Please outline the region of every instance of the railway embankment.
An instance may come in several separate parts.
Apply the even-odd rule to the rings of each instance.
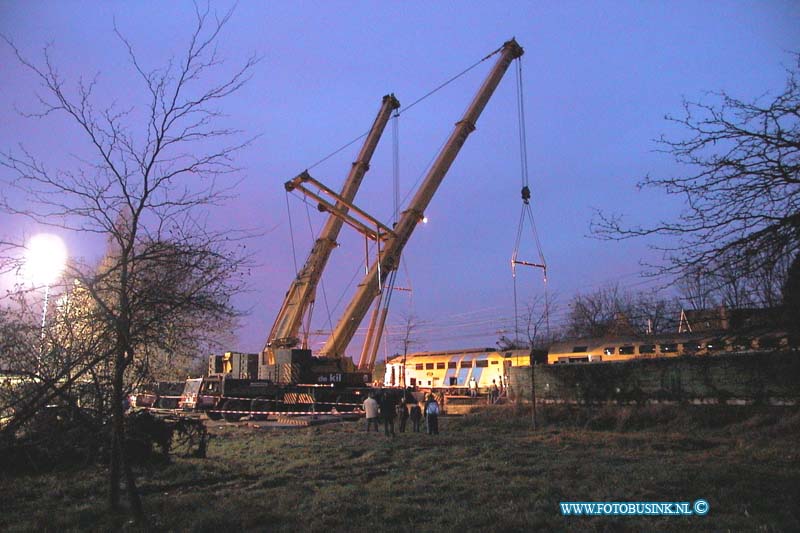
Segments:
[[[792,350],[766,353],[729,354],[714,356],[692,356],[664,359],[642,359],[623,362],[544,365],[510,368],[510,399],[524,403],[530,402],[534,391],[537,403],[572,403],[585,404],[608,403],[633,404],[662,403],[740,404],[797,405],[800,401],[800,355]]]

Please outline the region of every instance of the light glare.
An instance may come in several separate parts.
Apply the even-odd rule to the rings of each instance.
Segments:
[[[49,285],[55,282],[63,272],[67,258],[66,246],[58,236],[51,234],[40,234],[31,238],[26,248],[24,269],[26,278],[32,283],[38,285]]]

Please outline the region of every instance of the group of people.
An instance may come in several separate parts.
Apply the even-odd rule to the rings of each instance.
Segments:
[[[492,384],[489,388],[487,397],[490,403],[494,404],[499,400],[503,387],[503,381],[501,377],[499,387],[495,379],[492,380]],[[473,376],[468,383],[469,396],[473,398],[478,398],[478,383]]]
[[[441,408],[433,394],[427,394],[422,407],[410,393],[406,392],[399,399],[390,391],[384,391],[377,394],[372,394],[364,401],[363,406],[366,417],[366,428],[368,433],[374,427],[377,433],[379,429],[379,423],[383,422],[385,436],[395,436],[395,420],[399,418],[399,432],[404,433],[409,420],[413,432],[419,432],[421,424],[424,418],[426,433],[431,434],[438,434],[438,419]]]

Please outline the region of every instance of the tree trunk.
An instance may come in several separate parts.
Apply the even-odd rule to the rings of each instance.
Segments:
[[[532,426],[532,430],[536,431],[537,427],[536,399],[535,386],[535,367],[536,363],[533,359],[533,356],[531,356],[531,392],[532,414],[531,422]]]
[[[117,354],[115,362],[115,370],[113,384],[111,413],[112,411],[112,428],[110,440],[111,444],[109,462],[109,507],[112,512],[119,512],[122,452],[124,448],[124,419],[122,411],[122,387],[118,385],[119,381],[118,377],[123,373],[120,370],[124,363],[124,356]]]
[[[125,442],[125,426],[123,405],[124,387],[124,372],[127,365],[127,359],[125,350],[119,350],[116,357],[114,373],[112,397],[112,423],[111,450],[109,480],[109,505],[112,512],[118,512],[120,508],[120,483],[124,474],[131,513],[136,521],[141,524],[144,517],[141,502],[132,469],[127,458]]]

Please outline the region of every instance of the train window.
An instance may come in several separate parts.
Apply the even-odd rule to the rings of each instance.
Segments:
[[[472,368],[473,364],[473,361],[462,361],[460,365],[462,369],[463,368]]]
[[[457,363],[455,361],[451,361],[447,363],[447,368],[451,369],[455,369],[457,367]]]
[[[661,344],[659,348],[661,353],[673,353],[677,352],[678,347],[677,343],[672,343],[668,344]]]
[[[651,354],[655,353],[655,345],[651,344],[647,344],[649,345],[640,345],[639,348],[639,353],[642,354]]]
[[[489,361],[487,360],[480,360],[476,361],[476,366],[479,368],[484,368],[489,366]]]
[[[424,365],[420,363],[415,365],[415,370],[422,370],[424,369]]]
[[[491,362],[492,365],[497,365],[498,363],[498,361],[496,360],[494,360],[492,361]]]
[[[444,369],[445,367],[445,363],[443,362],[438,362],[440,363],[436,363],[436,368],[439,369]]]
[[[604,350],[604,355],[614,355],[616,350],[616,347],[610,346],[612,347],[605,347]]]
[[[631,345],[626,345],[628,346],[620,346],[619,351],[620,355],[625,355],[634,354],[635,348],[635,347]]]
[[[683,344],[683,348],[684,352],[695,352],[700,349],[701,349],[702,345],[700,343],[694,342],[688,342],[690,343],[685,343]]]
[[[429,370],[434,368],[434,363],[426,363],[425,365],[425,369]]]
[[[588,348],[588,346],[574,346],[572,350],[573,353],[577,353],[586,352]]]

